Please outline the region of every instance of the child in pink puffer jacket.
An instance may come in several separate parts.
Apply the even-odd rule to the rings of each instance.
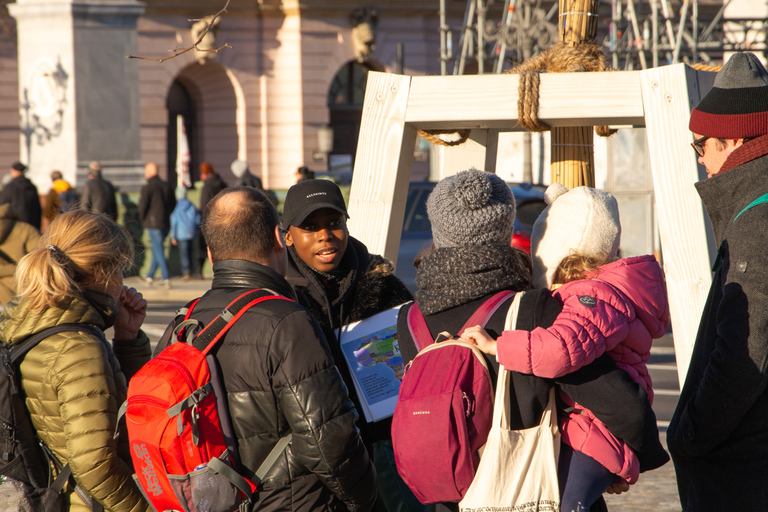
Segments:
[[[536,222],[532,233],[533,275],[534,286],[551,288],[564,307],[552,326],[531,331],[506,331],[495,341],[479,326],[466,330],[462,337],[477,344],[483,351],[495,355],[505,369],[547,378],[555,378],[573,372],[607,352],[653,399],[652,385],[646,364],[649,358],[652,341],[665,333],[669,323],[669,307],[661,268],[653,256],[641,256],[616,260],[621,230],[616,200],[611,194],[586,187],[579,187],[569,191],[561,184],[553,184],[546,191],[548,206]],[[563,512],[588,510],[606,489],[614,484],[617,476],[631,484],[638,480],[639,463],[636,455],[626,444],[614,437],[592,413],[561,393],[561,397],[568,407],[559,419],[564,444],[559,464],[559,471]]]

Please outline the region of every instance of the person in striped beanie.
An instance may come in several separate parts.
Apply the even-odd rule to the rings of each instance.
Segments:
[[[719,248],[710,292],[704,308],[688,371],[676,409],[667,431],[667,442],[675,467],[682,508],[688,512],[733,510],[768,510],[768,350],[768,256],[768,71],[752,53],[738,53],[733,55],[718,73],[713,87],[692,112],[689,127],[695,140],[692,145],[698,156],[698,162],[706,167],[708,178],[695,185],[707,210]]]

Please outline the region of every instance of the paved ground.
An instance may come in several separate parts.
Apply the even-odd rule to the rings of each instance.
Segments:
[[[611,512],[680,512],[681,508],[677,492],[674,470],[671,461],[660,469],[642,474],[637,484],[631,487],[629,492],[618,495],[606,495],[606,501]],[[210,279],[192,280],[184,282],[177,278],[172,279],[171,289],[162,288],[156,281],[154,285],[149,285],[137,277],[125,279],[125,284],[137,288],[151,304],[170,303],[183,304],[190,300],[203,294],[210,286]],[[153,339],[162,333],[165,325],[147,325],[148,333]],[[662,443],[666,446],[666,439],[665,435],[666,421],[661,426]],[[172,312],[168,312],[168,316],[172,319]]]

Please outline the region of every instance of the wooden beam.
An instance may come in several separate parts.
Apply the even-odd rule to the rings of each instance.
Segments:
[[[690,147],[692,136],[688,124],[691,110],[707,92],[712,82],[708,80],[705,90],[697,79],[697,72],[684,64],[648,69],[641,72],[642,94],[646,115],[646,124],[664,265],[672,320],[679,381],[682,387],[689,364],[693,345],[711,281],[709,253],[707,245],[703,206],[693,184],[699,179],[696,155]]]
[[[405,118],[411,78],[407,76],[369,72],[364,101],[358,145],[348,208],[350,216],[349,225],[350,234],[365,244],[372,254],[381,254],[396,264],[416,139],[416,127],[406,124]]]
[[[468,140],[459,146],[448,146],[434,145],[435,164],[437,171],[437,181],[462,171],[472,168],[495,173],[498,148],[498,130],[478,129],[473,129]]]
[[[406,121],[421,129],[454,128],[498,128],[506,131],[523,130],[517,124],[518,76],[513,74],[496,75],[428,76],[413,77],[406,115]],[[641,91],[639,70],[597,73],[545,73],[541,75],[539,102],[539,119],[551,126],[619,125],[644,126],[644,112]]]

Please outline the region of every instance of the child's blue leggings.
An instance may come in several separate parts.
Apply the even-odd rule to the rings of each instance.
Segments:
[[[592,458],[562,443],[558,467],[558,474],[561,497],[561,512],[588,512],[593,503],[599,499],[603,493],[614,481],[616,476]]]

